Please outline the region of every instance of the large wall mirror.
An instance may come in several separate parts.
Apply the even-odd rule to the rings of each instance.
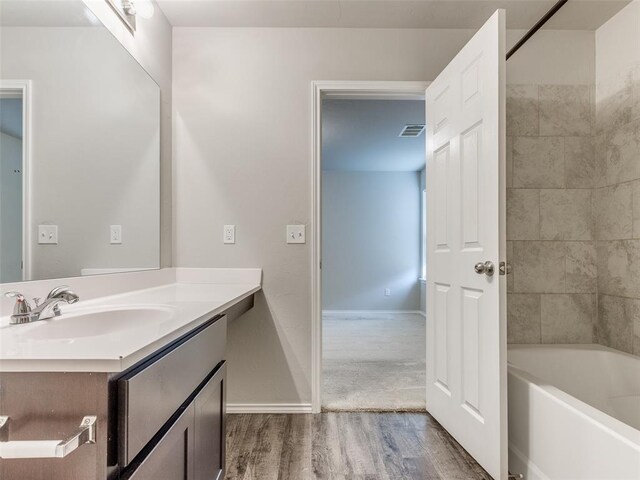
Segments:
[[[159,231],[160,92],[157,84],[80,0],[46,1],[0,0],[0,279],[1,283],[159,268]]]

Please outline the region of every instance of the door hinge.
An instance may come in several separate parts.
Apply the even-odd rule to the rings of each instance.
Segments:
[[[507,262],[503,261],[499,263],[499,274],[502,275],[507,275],[511,273],[512,269],[511,265]]]

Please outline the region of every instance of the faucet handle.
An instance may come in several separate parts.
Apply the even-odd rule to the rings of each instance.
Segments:
[[[18,302],[21,302],[25,300],[25,299],[24,295],[19,292],[15,291],[10,291],[5,293],[5,296],[11,298],[16,298]]]
[[[5,296],[11,298],[16,298],[16,303],[14,306],[13,315],[22,315],[27,314],[31,312],[31,307],[27,300],[25,299],[24,295],[19,292],[15,291],[10,291],[5,293]]]

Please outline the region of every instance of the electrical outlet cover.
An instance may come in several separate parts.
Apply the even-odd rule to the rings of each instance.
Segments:
[[[110,244],[122,244],[122,226],[120,225],[110,225]]]
[[[235,225],[224,225],[223,232],[223,243],[226,244],[235,244]]]

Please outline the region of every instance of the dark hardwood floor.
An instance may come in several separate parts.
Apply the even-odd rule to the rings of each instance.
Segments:
[[[276,480],[375,480],[426,479],[466,480],[491,478],[468,454],[430,415],[421,413],[326,412],[316,415],[241,414],[228,416],[227,431],[227,480]]]

